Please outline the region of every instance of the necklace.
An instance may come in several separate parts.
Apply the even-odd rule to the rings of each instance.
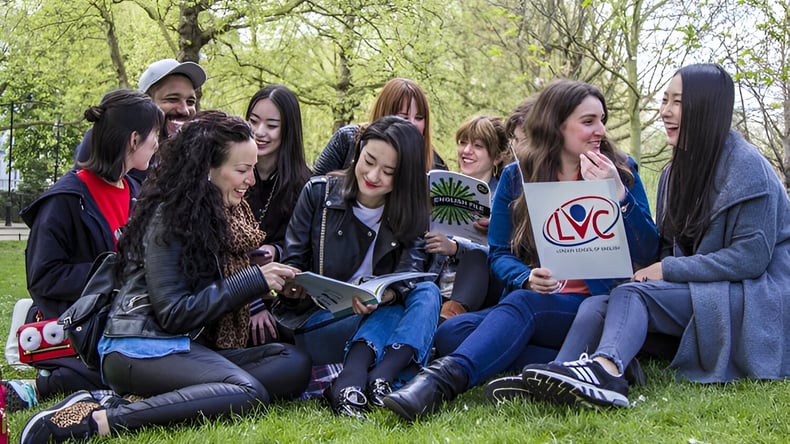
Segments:
[[[267,213],[275,191],[278,183],[279,175],[276,171],[274,174],[274,182],[270,191],[269,195],[263,208],[260,212],[259,223],[262,224],[265,217]]]

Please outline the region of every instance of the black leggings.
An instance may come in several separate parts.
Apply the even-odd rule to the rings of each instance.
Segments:
[[[192,341],[190,352],[173,354],[159,358],[142,359],[130,358],[114,351],[103,358],[103,371],[106,382],[119,394],[131,394],[143,396],[144,400],[108,409],[107,414],[111,429],[122,427],[131,429],[149,424],[164,425],[196,418],[200,416],[212,417],[234,413],[242,413],[254,407],[267,404],[273,399],[295,397],[304,391],[311,375],[311,362],[307,355],[288,344],[274,343],[245,349],[214,351]]]
[[[46,399],[53,395],[64,394],[69,394],[79,390],[90,390],[109,389],[106,385],[102,383],[100,373],[96,370],[92,370],[85,366],[83,362],[75,357],[64,357],[38,362],[34,365],[37,369],[36,386],[40,399]]]

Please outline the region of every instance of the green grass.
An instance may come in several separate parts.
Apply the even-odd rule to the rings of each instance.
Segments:
[[[426,443],[618,442],[721,443],[754,443],[787,442],[790,432],[790,383],[786,381],[745,381],[729,384],[707,385],[675,381],[665,362],[648,362],[643,365],[648,378],[648,386],[633,388],[629,397],[636,405],[629,409],[598,411],[578,410],[522,401],[499,406],[488,405],[480,387],[467,392],[440,413],[411,425],[404,423],[388,411],[374,411],[366,422],[334,417],[319,401],[291,402],[275,405],[256,415],[220,420],[199,420],[191,424],[169,427],[150,427],[140,431],[115,435],[112,439],[98,438],[94,442],[145,443],[288,443],[296,442],[389,443],[411,442]],[[0,306],[3,310],[0,320],[1,331],[7,332],[14,300],[26,295],[24,272],[24,242],[0,241]],[[33,411],[10,414],[11,442],[17,442],[19,432]],[[33,377],[31,372],[17,372],[3,364],[4,377]]]

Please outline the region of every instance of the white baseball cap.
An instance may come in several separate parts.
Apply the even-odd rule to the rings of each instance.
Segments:
[[[207,74],[199,64],[190,61],[184,62],[179,62],[175,59],[170,58],[160,60],[153,63],[141,74],[139,81],[138,90],[145,93],[156,83],[165,77],[172,74],[182,74],[188,77],[191,81],[195,89],[201,87],[207,78]]]

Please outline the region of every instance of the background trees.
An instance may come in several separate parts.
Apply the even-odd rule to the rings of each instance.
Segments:
[[[394,76],[413,78],[427,91],[432,107],[436,148],[455,166],[453,135],[458,124],[470,115],[484,113],[504,115],[555,77],[574,77],[599,85],[608,99],[611,114],[608,129],[620,147],[639,159],[644,171],[658,171],[668,156],[660,125],[656,125],[658,96],[674,70],[685,63],[714,61],[726,65],[740,86],[737,124],[790,183],[790,91],[788,72],[790,15],[787,4],[778,0],[709,0],[704,2],[653,0],[442,0],[246,0],[233,2],[216,0],[0,0],[0,103],[16,102],[14,161],[29,189],[43,188],[55,173],[55,123],[62,120],[57,170],[62,174],[71,166],[74,148],[87,126],[81,114],[113,87],[136,87],[138,77],[150,61],[166,57],[197,61],[206,68],[210,78],[202,90],[201,106],[242,114],[251,95],[263,85],[277,81],[294,89],[302,103],[309,160],[314,158],[338,126],[366,120],[371,102],[381,85]],[[9,128],[9,106],[0,106],[0,132]],[[42,168],[53,174],[39,174]]]

